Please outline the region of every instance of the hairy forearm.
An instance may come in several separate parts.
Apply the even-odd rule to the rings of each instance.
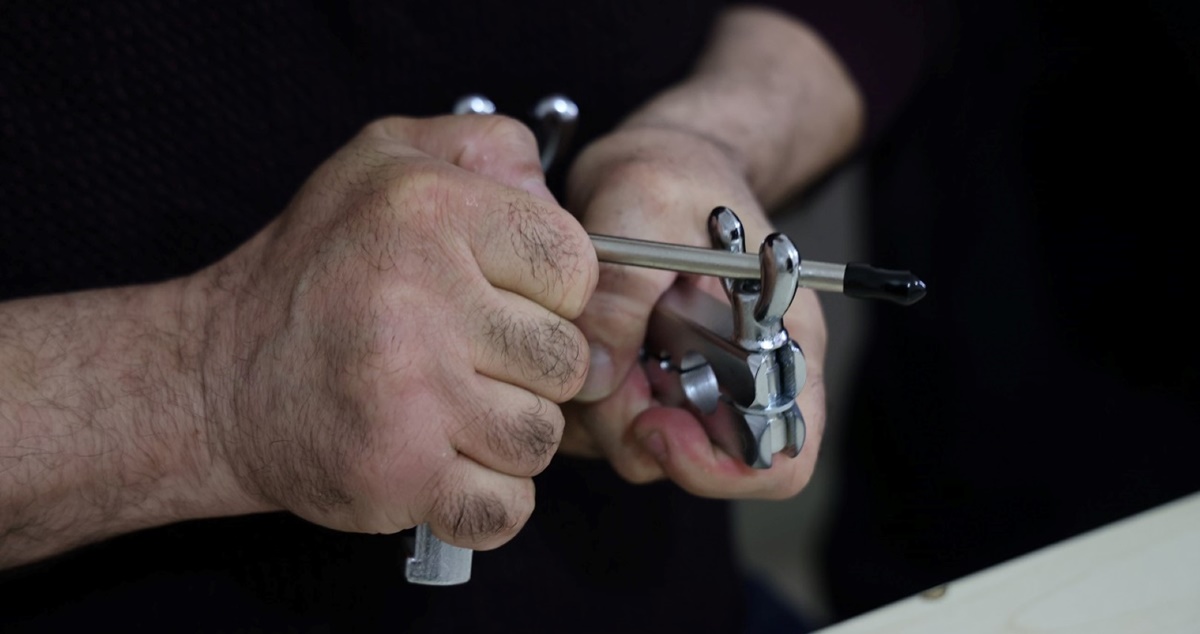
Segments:
[[[834,52],[813,31],[795,19],[766,8],[742,7],[728,10],[717,22],[710,44],[687,80],[666,90],[630,116],[622,125],[669,128],[697,134],[717,145],[742,169],[759,200],[767,207],[775,206],[847,155],[861,136],[864,119],[863,99]]]
[[[18,565],[116,534],[214,513],[217,503],[211,492],[221,489],[221,470],[213,468],[206,442],[202,390],[193,372],[200,349],[185,322],[179,282],[166,284],[48,296],[0,304],[0,568]]]

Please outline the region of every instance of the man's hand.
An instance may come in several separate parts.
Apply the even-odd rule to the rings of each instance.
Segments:
[[[755,470],[711,444],[700,422],[686,411],[657,406],[638,356],[649,316],[657,300],[673,284],[696,284],[717,298],[726,296],[717,278],[685,277],[669,272],[604,264],[596,291],[578,323],[592,346],[591,369],[576,404],[568,406],[568,426],[562,449],[568,453],[606,457],[625,479],[641,483],[666,476],[694,494],[716,497],[789,498],[806,484],[814,467],[825,419],[823,373],[827,330],[814,292],[800,289],[784,322],[805,353],[809,376],[797,402],[807,420],[808,435],[800,455],[794,459],[778,457],[772,470]],[[745,225],[748,245],[758,245],[773,229],[743,177],[721,149],[708,140],[678,130],[628,127],[589,146],[576,162],[571,175],[571,207],[581,211],[584,225],[593,232],[709,247],[706,218],[714,205],[733,207]]]
[[[389,534],[428,521],[440,538],[460,546],[484,549],[502,545],[520,529],[533,509],[533,476],[545,467],[558,447],[564,423],[559,406],[582,386],[588,363],[587,340],[571,322],[588,302],[599,274],[593,248],[579,222],[555,203],[543,184],[535,138],[524,126],[503,117],[446,117],[431,119],[385,119],[372,124],[314,172],[281,216],[231,255],[193,276],[159,284],[33,298],[0,304],[0,568],[28,562],[107,536],[187,519],[280,510],[341,530]]]
[[[248,494],[268,507],[283,507],[319,524],[348,531],[391,533],[426,521],[445,542],[478,549],[496,547],[515,535],[533,510],[533,476],[543,470],[557,449],[564,421],[557,403],[570,399],[583,383],[588,361],[587,341],[571,322],[587,302],[598,276],[595,256],[583,228],[544,192],[535,140],[522,125],[501,117],[445,117],[431,120],[390,119],[374,123],[316,172],[279,220],[205,276],[204,295],[213,350],[204,367],[207,409],[216,448]]]
[[[569,204],[591,232],[709,247],[706,218],[715,206],[730,206],[745,223],[747,247],[754,250],[773,229],[764,211],[786,199],[846,155],[858,137],[862,122],[862,100],[839,61],[814,32],[788,16],[763,8],[739,7],[728,10],[717,22],[710,45],[687,80],[661,93],[629,117],[615,132],[584,149],[569,174]],[[637,357],[654,304],[673,283],[698,284],[718,298],[726,295],[714,278],[684,279],[670,273],[604,265],[596,293],[578,323],[593,348],[588,381],[569,411],[563,447],[568,453],[605,456],[628,481],[643,482],[666,476],[694,494],[716,497],[788,497],[798,492],[811,477],[825,422],[823,371],[827,333],[817,297],[810,291],[800,289],[784,322],[789,332],[804,350],[809,375],[797,402],[807,421],[807,439],[797,459],[778,458],[770,470],[753,470],[710,443],[699,421],[683,410],[657,406]]]

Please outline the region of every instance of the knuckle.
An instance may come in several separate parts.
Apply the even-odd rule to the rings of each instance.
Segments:
[[[443,234],[458,235],[464,220],[459,202],[463,192],[458,177],[444,164],[429,158],[414,158],[390,170],[385,176],[367,212],[367,218],[374,226],[374,236],[386,242],[402,242],[410,246],[422,246],[421,240],[436,242],[435,237]],[[397,237],[408,237],[404,241]]]
[[[486,441],[490,450],[509,463],[520,466],[527,476],[537,475],[547,467],[560,443],[564,424],[561,412],[558,408],[535,396],[531,405],[509,416],[507,422],[496,424],[485,424]]]
[[[556,371],[549,376],[561,375],[559,386],[561,390],[557,398],[560,402],[568,400],[573,397],[582,389],[589,369],[590,349],[586,338],[576,326],[566,321],[558,321],[549,331],[552,336],[549,340],[559,358],[552,367]]]
[[[381,404],[391,400],[379,392],[390,391],[395,383],[372,385],[369,405],[359,406],[372,412],[366,433],[367,449],[357,458],[354,470],[357,487],[366,493],[366,499],[380,501],[389,499],[394,493],[395,483],[415,477],[433,481],[450,473],[454,457],[452,453],[437,450],[448,443],[435,436],[439,429],[435,425],[415,432],[407,425],[397,425],[383,411]],[[403,402],[409,415],[438,419],[437,413],[446,409],[439,398],[419,379],[398,390],[396,402]]]
[[[536,139],[532,131],[522,123],[512,118],[500,114],[478,117],[471,117],[467,119],[471,126],[461,148],[455,163],[470,171],[483,172],[490,171],[491,166],[498,164],[531,174],[540,173]]]
[[[333,202],[338,220],[332,228],[333,233],[338,234],[350,232],[354,238],[369,237],[368,244],[391,235],[401,227],[410,229],[414,221],[444,208],[449,187],[446,171],[433,161],[416,157],[407,157],[401,161],[381,159],[383,155],[368,148],[361,151],[359,158],[362,169],[357,170],[352,195]]]
[[[449,175],[442,165],[432,160],[415,160],[409,162],[389,176],[386,183],[386,191],[390,194],[389,203],[398,200],[406,200],[410,197],[417,197],[416,201],[421,204],[439,200],[445,196]]]
[[[575,218],[565,211],[557,208],[544,208],[530,198],[519,197],[510,200],[506,210],[513,252],[528,265],[528,274],[543,287],[546,307],[569,319],[573,319],[582,312],[596,285],[599,275],[599,265],[589,236]]]
[[[569,319],[575,319],[581,315],[595,290],[600,277],[600,269],[596,254],[589,235],[575,218],[566,213],[554,215],[553,220],[561,224],[561,232],[564,242],[565,261],[560,261],[558,265],[565,278],[565,293],[558,305],[554,308],[555,312]]]
[[[475,541],[501,535],[513,528],[515,522],[509,511],[501,501],[492,496],[463,494],[458,497],[452,508],[449,527],[455,537]]]
[[[538,393],[558,402],[567,400],[581,389],[588,369],[589,351],[586,339],[578,328],[569,322],[557,317],[526,320],[498,310],[487,317],[487,335],[503,361],[510,362],[523,374],[523,378],[539,388]]]
[[[644,209],[651,210],[667,209],[689,199],[688,190],[698,184],[691,181],[696,177],[682,165],[676,165],[656,159],[635,159],[622,162],[609,168],[605,176],[605,181],[638,193],[639,202]],[[597,189],[597,194],[605,189],[601,187]]]
[[[410,119],[404,117],[392,116],[385,116],[373,120],[364,125],[360,131],[358,136],[368,138],[380,138],[389,139],[402,138],[407,135]]]
[[[595,266],[595,255],[586,233],[570,214],[560,209],[546,208],[527,196],[515,196],[508,200],[504,210],[504,224],[508,229],[508,236],[514,254],[527,265],[530,277],[540,285],[547,307],[571,319],[581,309],[594,283],[590,269]]]
[[[492,493],[462,492],[443,497],[443,502],[436,511],[435,525],[440,526],[453,543],[468,545],[476,549],[484,550],[497,547],[512,539],[526,523],[534,508],[533,484],[531,480],[526,480],[506,501]]]
[[[492,115],[483,119],[485,127],[484,138],[503,145],[525,145],[531,148],[536,147],[536,139],[530,128],[523,123],[511,117],[503,115]]]

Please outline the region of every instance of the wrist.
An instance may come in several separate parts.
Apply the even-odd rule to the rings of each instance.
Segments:
[[[628,117],[622,125],[679,129],[713,141],[738,165],[757,197],[770,208],[846,157],[862,135],[865,109],[861,94],[834,51],[815,32],[797,20],[770,9],[742,7],[728,11],[718,21],[709,48],[689,78],[663,92]]]
[[[189,520],[249,513],[258,509],[247,503],[222,452],[206,394],[212,387],[202,370],[211,352],[204,306],[196,292],[196,277],[188,277],[143,287],[125,304],[125,315],[118,321],[128,326],[133,347],[119,352],[124,357],[144,360],[120,380],[126,384],[121,391],[130,399],[131,414],[123,428],[128,431],[124,446],[133,449],[124,454],[140,456],[144,460],[119,466],[123,473],[138,472],[137,482],[128,482],[131,495],[121,507],[121,515],[127,523],[119,532]]]
[[[239,337],[247,335],[237,329],[237,306],[234,290],[241,282],[235,268],[226,260],[190,276],[173,281],[164,291],[178,307],[177,322],[172,325],[179,333],[183,347],[177,357],[185,360],[179,374],[180,381],[187,386],[193,419],[192,428],[197,442],[191,447],[190,460],[180,476],[198,493],[190,506],[190,513],[197,518],[244,514],[277,510],[247,489],[236,466],[228,443],[236,441],[238,425],[235,401],[236,383],[241,375],[239,368],[247,361],[239,353]]]

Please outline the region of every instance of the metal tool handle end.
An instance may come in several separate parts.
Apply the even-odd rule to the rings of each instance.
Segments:
[[[463,584],[470,580],[473,550],[450,545],[437,538],[426,523],[417,527],[414,543],[413,554],[406,561],[405,577],[411,583],[422,585],[443,586]]]

